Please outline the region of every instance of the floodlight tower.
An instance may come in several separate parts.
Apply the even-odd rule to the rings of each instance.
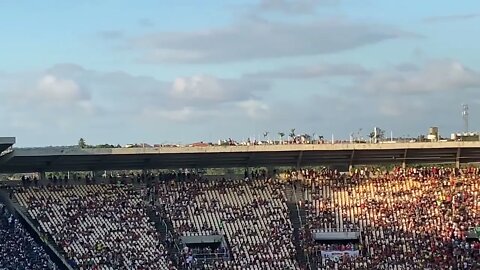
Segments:
[[[464,123],[464,130],[467,134],[468,132],[468,130],[469,112],[468,113],[469,109],[468,104],[462,104],[462,109],[463,107],[462,114],[462,115]]]

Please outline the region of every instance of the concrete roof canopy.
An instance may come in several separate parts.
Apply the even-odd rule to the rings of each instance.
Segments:
[[[337,166],[380,164],[460,163],[480,162],[480,142],[444,142],[432,143],[396,143],[374,144],[300,144],[278,145],[232,146],[180,147],[137,148],[83,149],[74,147],[66,148],[53,147],[49,148],[18,149],[0,158],[0,173],[12,173],[66,171],[87,171],[137,169],[211,168],[244,167],[276,167],[283,166],[294,167],[328,165]]]
[[[15,138],[13,137],[0,137],[0,154],[7,149],[15,144]]]

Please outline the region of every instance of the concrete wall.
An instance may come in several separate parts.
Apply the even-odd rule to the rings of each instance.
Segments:
[[[103,148],[93,149],[65,148],[42,148],[20,149],[15,149],[15,156],[30,156],[66,155],[92,155],[114,154],[118,155],[139,154],[154,154],[169,153],[173,154],[192,153],[216,153],[249,152],[278,152],[303,151],[362,150],[387,150],[410,149],[435,149],[458,148],[480,148],[480,141],[475,142],[425,142],[403,143],[353,144],[355,143],[329,144],[302,144],[280,145],[266,145],[244,146],[219,146],[197,147],[170,147],[148,148]]]

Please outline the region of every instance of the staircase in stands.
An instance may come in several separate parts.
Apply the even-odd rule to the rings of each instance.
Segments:
[[[301,217],[302,219],[302,209],[299,208],[296,191],[291,185],[286,185],[285,189],[285,193],[287,198],[287,204],[289,211],[289,216],[292,223],[293,229],[293,241],[295,246],[296,252],[296,258],[299,263],[302,267],[307,266],[308,262],[304,252],[303,245],[303,241],[301,237],[302,222]],[[306,213],[303,209],[303,215]]]

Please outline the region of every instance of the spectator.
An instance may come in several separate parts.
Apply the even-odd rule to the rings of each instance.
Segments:
[[[41,245],[37,243],[34,239],[25,229],[19,221],[8,210],[4,205],[0,203],[0,269],[30,269],[34,270],[47,269],[56,269],[55,267]]]

